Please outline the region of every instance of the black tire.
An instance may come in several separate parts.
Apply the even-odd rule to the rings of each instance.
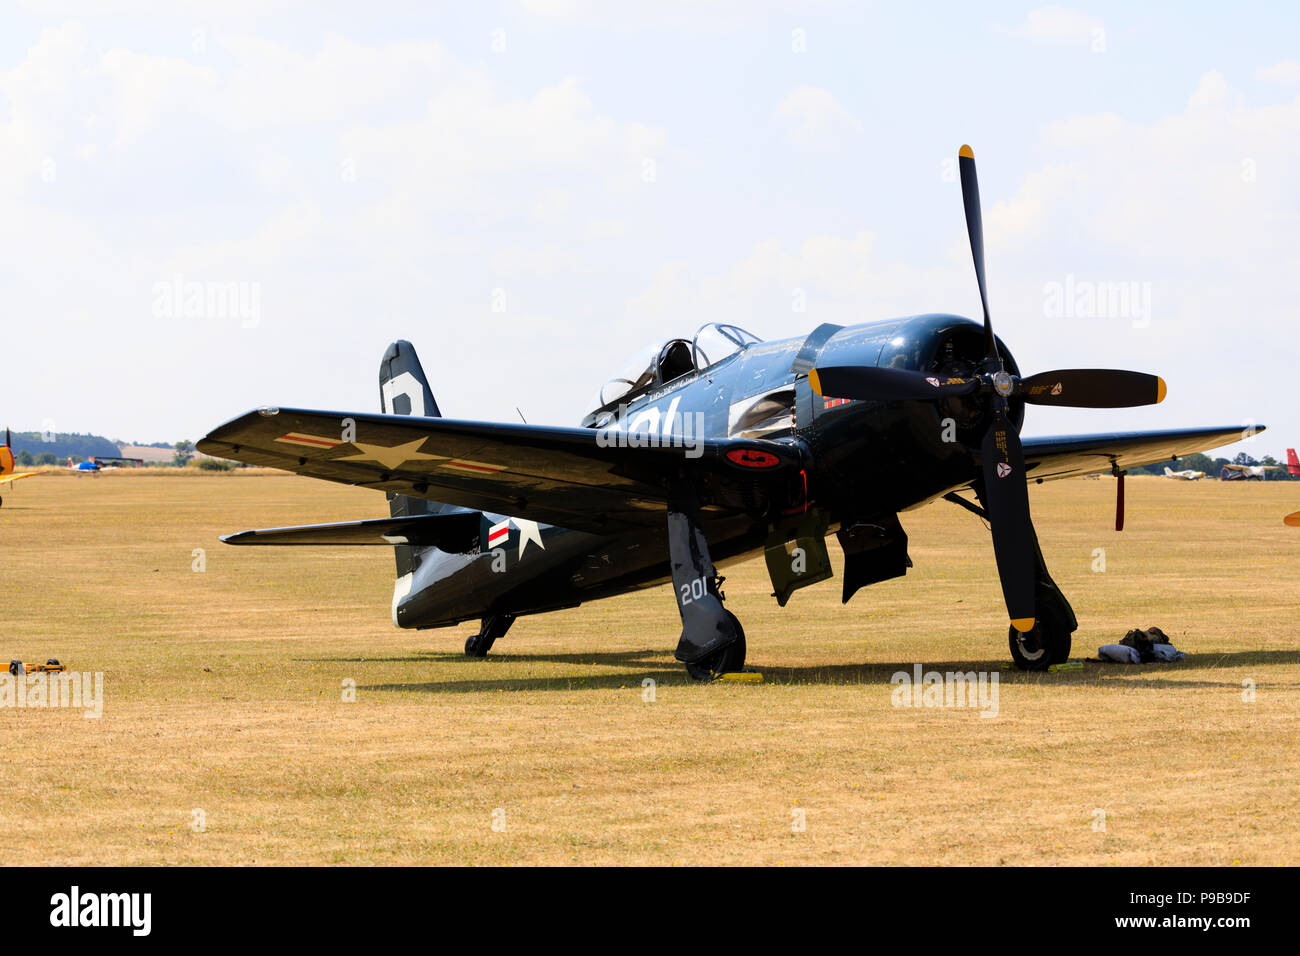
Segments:
[[[746,643],[743,628],[737,618],[729,611],[725,611],[737,631],[738,637],[734,642],[698,661],[685,665],[688,675],[697,682],[707,682],[715,680],[724,673],[742,671],[746,655]]]
[[[490,637],[486,637],[480,634],[476,634],[467,638],[464,647],[464,651],[467,656],[477,658],[481,658],[486,657],[496,638]]]
[[[1023,634],[1009,627],[1009,645],[1013,661],[1020,670],[1037,671],[1046,670],[1050,665],[1064,662],[1069,659],[1072,641],[1070,628],[1064,612],[1053,602],[1041,602],[1038,609],[1038,619],[1032,631]]]

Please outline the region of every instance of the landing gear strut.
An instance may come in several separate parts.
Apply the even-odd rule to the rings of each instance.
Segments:
[[[683,626],[675,657],[684,664],[693,679],[703,681],[711,680],[729,671],[738,671],[743,667],[745,655],[744,633],[736,617],[723,607],[722,580],[711,561],[706,540],[698,523],[698,501],[694,487],[682,480],[670,492],[667,517],[672,584]]]
[[[514,615],[504,614],[495,614],[482,619],[480,631],[466,639],[464,651],[467,656],[479,658],[485,657],[496,639],[505,635],[515,620]]]

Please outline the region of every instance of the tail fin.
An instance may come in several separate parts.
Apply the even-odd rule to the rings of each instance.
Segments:
[[[381,409],[384,413],[430,417],[441,417],[440,411],[433,396],[414,347],[406,340],[398,340],[389,345],[381,361],[379,376]],[[403,517],[441,513],[447,506],[422,499],[388,493],[391,517]],[[412,572],[418,563],[417,549],[410,545],[402,544],[395,547],[397,573],[400,578]]]
[[[426,377],[414,348],[408,341],[399,340],[390,344],[381,361],[380,374],[381,408],[384,413],[432,417],[442,417],[429,386]]]
[[[1294,476],[1300,476],[1300,458],[1297,457],[1297,451],[1293,448],[1287,449],[1288,461],[1288,473]]]
[[[1165,466],[1164,471],[1164,477],[1173,477],[1174,473],[1168,466]]]

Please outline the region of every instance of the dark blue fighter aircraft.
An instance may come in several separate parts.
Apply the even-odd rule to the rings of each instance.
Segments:
[[[483,656],[518,616],[566,608],[671,580],[682,625],[675,656],[702,681],[744,666],[744,629],[724,604],[720,566],[763,552],[777,601],[833,575],[824,538],[834,531],[844,552],[843,602],[867,585],[905,574],[911,563],[899,514],[943,498],[986,519],[1009,617],[1010,654],[1021,669],[1041,669],[1068,658],[1076,616],[1047,571],[1031,519],[1026,483],[1108,471],[1120,477],[1117,528],[1122,528],[1124,470],[1214,448],[1242,437],[1239,426],[1020,439],[1026,404],[1103,408],[1155,404],[1164,398],[1165,383],[1154,375],[1112,370],[1059,370],[1022,377],[1013,357],[993,331],[986,298],[981,219],[973,153],[963,146],[959,158],[965,213],[983,309],[983,324],[956,315],[930,314],[843,327],[827,324],[793,338],[765,342],[733,325],[709,324],[689,338],[671,338],[649,349],[606,384],[579,428],[444,420],[413,348],[405,340],[390,344],[379,369],[382,415],[264,407],[222,425],[197,444],[206,454],[387,492],[391,517],[345,523],[248,531],[222,539],[237,544],[394,546],[398,575],[391,607],[396,626],[433,629],[478,619],[481,629],[464,643],[467,655]]]

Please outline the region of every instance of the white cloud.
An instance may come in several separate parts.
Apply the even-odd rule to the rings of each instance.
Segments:
[[[45,419],[151,439],[186,437],[260,401],[373,408],[374,363],[390,336],[415,340],[448,413],[511,418],[520,399],[530,421],[566,421],[627,345],[724,317],[768,337],[796,334],[826,320],[846,323],[929,310],[979,312],[955,185],[951,219],[937,223],[892,218],[808,228],[799,215],[763,212],[733,228],[712,204],[726,191],[704,157],[686,155],[663,128],[623,109],[627,95],[607,73],[587,79],[489,55],[462,61],[434,40],[373,41],[318,34],[300,42],[269,30],[263,38],[213,26],[205,53],[189,50],[189,28],[176,30],[174,46],[134,47],[90,23],[48,29],[0,78],[0,213],[7,312],[30,318],[7,327],[5,349],[15,355],[47,355],[51,338],[76,338],[77,346],[60,350],[60,389],[47,388],[48,367],[38,360],[11,362],[10,413],[16,426]],[[1093,364],[1184,370],[1159,417],[1114,419],[1139,426],[1270,417],[1266,382],[1287,380],[1297,355],[1277,330],[1300,324],[1289,283],[1300,270],[1299,100],[1250,105],[1224,76],[1210,71],[1161,119],[1134,118],[1124,107],[1043,125],[1033,164],[1006,180],[983,168],[990,290],[997,327],[1028,369]],[[148,317],[150,286],[177,273],[199,280],[261,281],[265,318],[254,333],[201,324],[162,324]],[[1083,278],[1150,281],[1155,289],[1153,328],[1141,335],[1121,323],[1085,327],[1043,319],[1042,285],[1069,272]],[[774,116],[801,148],[858,147],[863,125],[826,89],[805,84],[781,98]],[[102,389],[98,372],[107,363],[149,370],[133,385]],[[507,362],[509,387],[482,389],[483,361]],[[917,231],[934,232],[934,257],[899,254]],[[1196,384],[1224,377],[1218,368],[1244,369],[1228,392],[1207,393]],[[220,388],[199,387],[194,369],[221,369]],[[1043,38],[1083,35],[1031,20]],[[657,184],[641,178],[646,159],[662,163]],[[499,288],[510,303],[505,314],[491,311],[491,294]],[[41,177],[47,159],[58,165],[54,182]]]
[[[797,145],[833,145],[847,135],[861,132],[863,128],[861,123],[844,108],[828,90],[808,85],[800,85],[781,99],[775,109],[775,114],[786,126],[791,141]]]
[[[1266,67],[1259,68],[1256,72],[1256,78],[1265,81],[1282,85],[1295,85],[1300,84],[1300,61],[1292,60],[1283,60]]]
[[[573,323],[593,321],[591,306],[555,289],[591,281],[628,233],[629,211],[648,201],[641,163],[668,153],[665,132],[600,110],[577,77],[557,77],[505,95],[482,69],[455,60],[436,42],[363,43],[328,35],[304,51],[258,36],[212,33],[205,52],[189,50],[189,31],[176,34],[180,56],[140,52],[98,42],[96,28],[70,23],[47,31],[0,80],[0,219],[22,227],[0,231],[9,311],[45,320],[25,323],[5,343],[16,354],[45,355],[50,336],[74,328],[78,343],[58,369],[69,389],[25,389],[30,407],[10,413],[36,423],[49,416],[78,428],[188,437],[248,404],[290,394],[298,401],[337,405],[339,361],[359,368],[342,386],[358,390],[357,407],[371,407],[373,367],[388,336],[405,335],[426,342],[426,365],[442,370],[439,391],[471,395],[484,348],[480,322],[493,322],[517,362],[563,349],[569,361],[599,365],[608,360],[598,339],[582,340]],[[260,282],[263,319],[253,332],[215,322],[160,321],[150,314],[152,286],[180,274],[189,280]],[[115,401],[96,400],[79,386],[109,358],[149,369],[147,393],[191,396],[186,402],[149,403],[126,383]],[[221,390],[194,388],[196,362],[226,369]],[[491,311],[495,289],[504,288],[510,307],[502,316]],[[581,376],[561,384],[581,397],[592,383]]]
[[[1057,5],[1051,5],[1029,11],[1024,22],[1015,28],[998,27],[999,31],[1009,33],[1035,42],[1090,44],[1096,40],[1099,34],[1104,37],[1104,23],[1098,18]]]
[[[778,338],[803,332],[824,321],[848,324],[896,315],[953,308],[953,302],[966,300],[974,279],[967,276],[969,260],[943,261],[932,267],[915,267],[887,255],[874,234],[863,231],[852,237],[812,236],[791,252],[774,239],[759,242],[720,274],[699,276],[684,263],[670,263],[661,268],[652,286],[628,304],[628,317],[634,328],[662,328],[663,316],[671,316],[677,334],[687,334],[707,321],[730,321],[767,338]]]
[[[1027,372],[1069,366],[1128,367],[1163,372],[1170,380],[1170,399],[1159,408],[1101,412],[1035,411],[1030,431],[1077,431],[1266,421],[1300,428],[1292,403],[1278,403],[1277,383],[1288,379],[1300,353],[1278,329],[1300,324],[1290,279],[1300,271],[1300,183],[1290,172],[1300,166],[1300,98],[1279,105],[1246,106],[1220,73],[1203,75],[1183,110],[1150,122],[1112,114],[1075,117],[1045,126],[1038,152],[1046,158],[1007,196],[986,191],[983,198],[990,299],[996,327]],[[629,317],[649,325],[655,315],[675,315],[690,323],[724,317],[765,336],[785,336],[825,321],[856,322],[934,310],[978,316],[979,307],[964,234],[949,233],[943,257],[927,268],[895,260],[888,252],[903,224],[881,223],[851,237],[816,235],[791,252],[772,241],[754,245],[725,269],[702,275],[682,263],[662,269],[652,286],[629,304]],[[1068,276],[1084,281],[1146,283],[1152,293],[1151,326],[1138,329],[1127,317],[1064,320],[1045,315],[1044,287]],[[1226,368],[1233,368],[1231,389],[1205,387]],[[806,292],[806,312],[792,309],[793,290]]]
[[[213,41],[234,59],[234,68],[223,81],[221,93],[213,107],[214,116],[224,127],[240,132],[271,128],[283,129],[315,124],[333,124],[362,117],[377,104],[407,97],[424,100],[438,88],[438,81],[454,73],[455,65],[439,43],[427,41],[406,41],[369,46],[336,34],[326,35],[319,49],[309,55],[261,36],[243,35],[218,35]]]

